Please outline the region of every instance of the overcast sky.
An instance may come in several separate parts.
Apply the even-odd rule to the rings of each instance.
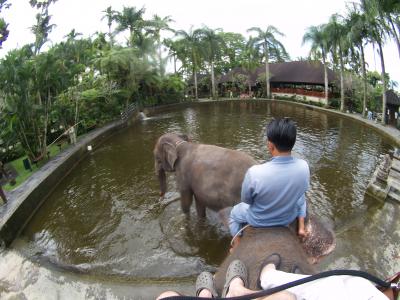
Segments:
[[[211,28],[221,28],[225,31],[237,32],[248,36],[247,29],[251,27],[259,27],[264,29],[269,25],[273,25],[286,35],[279,39],[284,45],[293,60],[301,56],[307,56],[309,49],[309,45],[302,46],[302,37],[309,26],[322,24],[328,22],[330,16],[335,13],[345,14],[346,1],[338,0],[250,0],[243,1],[227,0],[203,0],[199,1],[183,0],[137,0],[133,1],[123,0],[59,0],[50,7],[51,23],[57,25],[50,36],[51,42],[58,42],[73,29],[88,37],[97,31],[108,32],[106,20],[100,20],[104,15],[104,11],[109,5],[115,10],[121,10],[123,6],[135,6],[139,8],[145,6],[146,10],[145,18],[151,18],[154,13],[162,17],[170,15],[175,22],[170,25],[175,29],[181,29],[188,30],[192,24],[195,28],[205,25]],[[3,16],[9,24],[10,35],[0,51],[0,57],[4,56],[9,50],[34,41],[34,37],[31,33],[29,28],[34,25],[36,11],[30,7],[28,0],[10,0],[11,8],[2,12]],[[384,46],[386,69],[392,79],[400,83],[400,60],[395,44],[391,42]],[[380,62],[378,54],[373,55],[372,46],[367,52],[368,70],[376,70],[380,72]]]

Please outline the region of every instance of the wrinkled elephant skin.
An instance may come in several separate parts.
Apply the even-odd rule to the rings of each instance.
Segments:
[[[236,259],[242,260],[245,264],[249,273],[249,285],[250,289],[258,290],[256,285],[260,270],[260,266],[265,258],[274,253],[279,253],[282,258],[282,262],[280,270],[290,272],[295,264],[298,266],[304,274],[314,274],[317,270],[308,262],[306,254],[297,237],[289,228],[285,227],[255,228],[249,227],[246,228],[239,244],[233,251],[224,261],[215,275],[215,279],[217,290],[220,293],[223,287],[227,268],[232,261]]]
[[[205,217],[205,207],[217,211],[226,207],[232,206],[240,202],[241,185],[246,171],[253,165],[257,163],[252,157],[240,151],[228,149],[212,145],[200,144],[190,142],[186,136],[168,133],[161,136],[156,143],[154,150],[155,170],[159,180],[162,197],[166,191],[166,177],[165,172],[175,172],[178,186],[181,197],[181,207],[184,213],[188,213],[194,197],[198,216]]]
[[[326,256],[332,252],[336,245],[336,240],[334,232],[330,230],[313,214],[309,214],[306,220],[306,229],[308,233],[307,237],[301,241],[297,235],[297,221],[295,221],[287,227],[254,228],[250,227],[246,228],[239,244],[225,260],[218,269],[215,279],[218,289],[222,289],[225,279],[226,270],[232,260],[239,259],[245,263],[249,272],[249,280],[250,288],[256,289],[256,284],[260,270],[260,265],[265,258],[274,253],[278,253],[282,259],[282,263],[280,270],[288,272],[292,271],[293,267],[296,265],[301,269],[304,274],[313,274],[317,271],[312,264],[318,262],[322,257]],[[224,223],[226,222],[225,218],[229,215],[229,210],[225,209],[219,213]]]

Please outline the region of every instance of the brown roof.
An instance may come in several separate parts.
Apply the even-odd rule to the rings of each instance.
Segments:
[[[299,61],[292,61],[294,62],[273,63],[269,64],[271,76],[270,83],[290,83],[311,84],[324,85],[324,73],[323,64],[319,62]],[[241,74],[248,76],[248,72],[241,68],[236,68],[221,77],[219,81],[220,83],[232,81],[232,75]],[[262,65],[255,70],[251,75],[251,79],[252,85],[255,85],[258,80],[260,74],[265,74],[265,65]],[[328,79],[329,85],[333,85],[336,78],[335,74],[332,70],[328,69]]]

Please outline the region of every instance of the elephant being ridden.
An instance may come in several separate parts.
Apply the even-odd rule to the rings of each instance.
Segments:
[[[247,227],[239,244],[228,256],[219,267],[215,275],[216,288],[220,293],[225,281],[225,275],[228,267],[231,262],[236,259],[242,260],[248,269],[249,288],[256,290],[257,286],[256,284],[260,271],[260,267],[264,259],[274,253],[278,253],[282,259],[280,270],[288,272],[293,272],[296,265],[303,274],[315,274],[317,269],[312,265],[333,251],[336,245],[335,234],[319,221],[314,215],[310,214],[306,220],[306,228],[308,235],[304,240],[300,240],[297,235],[297,221],[293,222],[289,227],[279,226],[275,227],[259,228]],[[228,209],[224,213],[228,213]]]
[[[258,164],[252,157],[240,151],[228,149],[212,145],[200,144],[190,142],[186,136],[168,133],[161,136],[156,143],[154,150],[155,168],[160,184],[160,195],[163,196],[166,191],[166,176],[165,172],[175,172],[178,186],[181,197],[181,206],[184,213],[188,213],[194,197],[198,216],[205,217],[205,211],[206,207],[216,211],[226,207],[232,206],[240,202],[241,185],[246,171],[253,165]]]

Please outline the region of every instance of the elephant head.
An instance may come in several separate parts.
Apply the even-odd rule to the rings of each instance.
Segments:
[[[236,259],[242,260],[245,264],[249,272],[249,283],[251,289],[257,289],[256,284],[259,274],[261,263],[265,258],[274,253],[279,253],[282,258],[281,271],[291,272],[296,265],[305,274],[313,274],[317,271],[313,265],[331,253],[335,249],[336,243],[335,233],[312,213],[307,213],[306,223],[306,227],[308,234],[305,239],[300,239],[297,235],[297,222],[296,220],[286,227],[255,228],[251,227],[246,228],[239,244],[228,256],[218,269],[215,277],[217,289],[221,291],[225,280],[225,275],[227,268],[232,261]],[[228,228],[228,223],[231,207],[219,211],[218,216],[221,222]]]
[[[155,170],[156,174],[158,177],[160,185],[160,196],[164,196],[166,189],[166,176],[165,172],[175,172],[175,164],[178,158],[177,148],[180,144],[185,142],[189,142],[188,136],[179,134],[168,133],[163,135],[157,140],[153,153],[154,154]]]
[[[265,258],[274,253],[280,254],[282,261],[280,270],[290,272],[297,266],[303,274],[314,274],[316,270],[313,264],[317,262],[323,257],[327,255],[333,251],[336,244],[334,232],[329,229],[314,215],[310,214],[306,222],[306,227],[309,232],[308,237],[302,241],[298,238],[296,227],[297,222],[294,222],[287,227],[280,227],[258,228],[249,227],[244,230],[244,234],[239,244],[228,256],[218,269],[215,277],[217,289],[221,290],[225,280],[225,275],[227,268],[232,261],[236,259],[242,260],[245,264],[249,272],[249,284],[251,289],[257,289],[256,284],[260,271],[260,265]]]

